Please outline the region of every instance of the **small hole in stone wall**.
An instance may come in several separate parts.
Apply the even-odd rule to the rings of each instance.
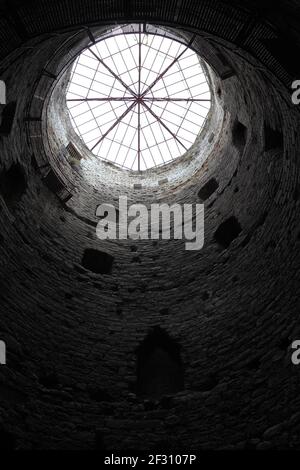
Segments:
[[[264,127],[265,145],[265,151],[268,151],[274,149],[283,149],[284,144],[283,135],[281,131],[275,130],[273,129],[265,123]]]
[[[131,252],[137,252],[138,250],[139,249],[135,246],[133,244],[130,248]]]
[[[123,314],[123,310],[120,308],[118,308],[117,307],[116,312],[118,316],[122,316]]]
[[[48,372],[43,375],[42,374],[39,378],[39,383],[46,388],[51,389],[57,388],[59,385],[59,380],[57,375],[55,371],[51,371],[53,372]]]
[[[265,251],[271,250],[269,251],[271,251],[275,250],[277,245],[275,241],[274,240],[270,240],[265,246]]]
[[[1,124],[0,125],[0,136],[8,136],[10,133],[12,129],[13,124],[16,111],[16,102],[12,102],[10,103],[9,103],[3,108],[0,119]]]
[[[169,314],[169,309],[167,308],[162,308],[159,312],[160,314],[164,316]]]
[[[202,300],[205,301],[209,299],[210,297],[209,293],[206,291],[204,292],[203,292],[202,296]]]
[[[278,346],[279,349],[285,351],[290,347],[292,342],[289,338],[290,337],[282,337],[277,346]]]
[[[242,152],[246,144],[247,140],[247,128],[240,122],[236,119],[233,126],[232,133],[232,137],[233,145],[241,152]]]
[[[220,246],[224,248],[228,248],[233,241],[235,239],[238,237],[242,230],[242,229],[237,219],[233,216],[231,217],[221,224],[215,233],[215,239]]]
[[[211,143],[212,143],[215,137],[215,134],[213,133],[211,133],[208,139],[208,142]]]
[[[82,266],[86,269],[94,273],[99,274],[111,274],[114,258],[110,255],[104,252],[92,249],[86,249],[83,256],[82,261]]]
[[[252,359],[248,362],[246,364],[246,368],[251,371],[255,371],[255,370],[259,369],[260,365],[261,365],[261,361],[259,357],[255,357],[257,358]]]
[[[8,208],[13,209],[18,204],[21,199],[27,188],[27,183],[24,172],[22,168],[19,164],[13,164],[9,169],[2,172],[0,176],[0,191],[6,204]]]
[[[212,178],[204,185],[198,193],[198,198],[199,196],[200,200],[204,202],[205,201],[211,197],[214,192],[218,189],[219,185],[215,178]]]
[[[181,363],[180,348],[176,341],[170,338],[166,332],[157,327],[145,339],[137,350],[137,394],[142,397],[154,399],[158,399],[165,395],[173,394],[183,390],[184,385],[183,368]]]

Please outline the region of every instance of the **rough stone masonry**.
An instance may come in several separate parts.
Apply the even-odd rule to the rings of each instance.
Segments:
[[[6,449],[99,450],[116,455],[129,449],[168,452],[193,449],[300,449],[299,368],[291,362],[292,343],[300,338],[299,315],[299,195],[299,108],[291,102],[291,82],[299,78],[297,61],[288,58],[287,47],[299,52],[299,14],[295,3],[283,0],[267,8],[264,1],[246,0],[242,8],[234,1],[148,1],[132,2],[89,0],[26,2],[0,0],[0,79],[6,83],[6,105],[1,105],[0,144],[0,340],[6,344],[6,365],[0,365],[0,446]],[[89,173],[89,156],[74,135],[63,101],[71,57],[114,23],[140,23],[161,25],[188,43],[195,33],[194,47],[210,66],[215,102],[205,135],[188,154],[174,164],[145,173],[142,179],[100,161],[97,176]],[[205,204],[205,244],[201,251],[185,251],[181,240],[103,241],[96,238],[96,208],[99,203],[114,203],[120,195],[127,196],[130,203]],[[86,157],[77,169],[68,164],[65,148],[72,140]]]

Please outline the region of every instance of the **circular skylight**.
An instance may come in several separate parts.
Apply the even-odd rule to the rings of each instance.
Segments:
[[[87,49],[78,57],[73,66],[67,93],[67,104],[74,130],[93,154],[118,166],[135,171],[140,171],[166,164],[183,155],[193,145],[205,122],[211,105],[211,93],[201,60],[197,54],[188,46],[163,36],[143,33],[130,33],[113,36],[98,42]]]

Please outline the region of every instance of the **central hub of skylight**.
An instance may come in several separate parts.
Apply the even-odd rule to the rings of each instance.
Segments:
[[[211,106],[211,93],[201,59],[190,47],[174,40],[160,35],[143,33],[141,29],[136,33],[120,34],[101,40],[84,51],[76,60],[73,66],[67,93],[67,104],[74,130],[93,154],[120,167],[135,171],[141,171],[166,164],[183,155],[194,143],[202,129]]]

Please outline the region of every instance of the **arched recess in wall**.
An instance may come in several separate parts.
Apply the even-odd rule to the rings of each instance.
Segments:
[[[158,399],[164,396],[177,393],[184,389],[184,381],[183,368],[181,360],[180,347],[175,340],[169,337],[167,333],[157,326],[145,339],[141,345],[137,348],[137,380],[136,391],[138,396],[145,398]]]

